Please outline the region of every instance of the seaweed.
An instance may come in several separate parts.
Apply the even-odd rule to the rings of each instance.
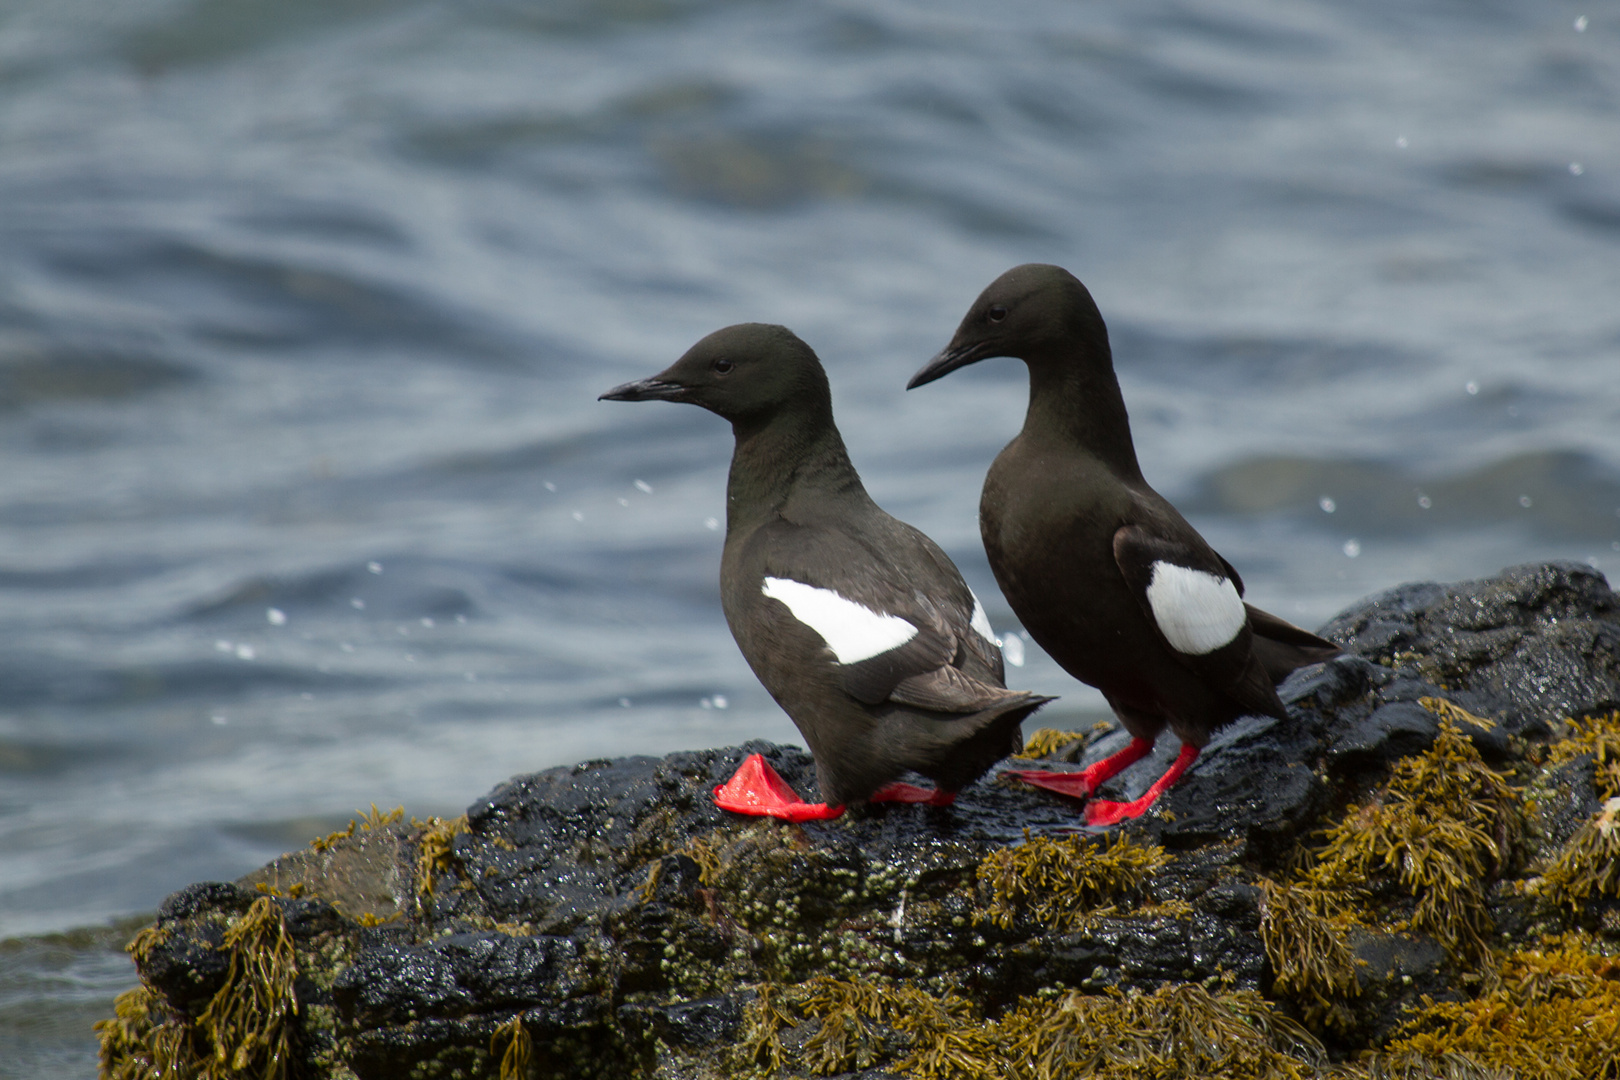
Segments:
[[[499,1053],[499,1080],[524,1080],[530,1075],[533,1059],[533,1046],[532,1039],[525,1025],[521,1014],[517,1014],[496,1029],[489,1041],[489,1050],[492,1057]],[[499,1044],[503,1038],[507,1041],[503,1051]]]
[[[1427,697],[1420,702],[1440,717],[1439,732],[1430,750],[1397,762],[1387,783],[1368,804],[1350,806],[1341,820],[1327,831],[1325,844],[1304,883],[1328,891],[1369,900],[1368,881],[1387,881],[1415,903],[1405,920],[1394,920],[1393,929],[1410,929],[1434,936],[1455,960],[1472,960],[1484,955],[1493,926],[1484,892],[1490,881],[1508,871],[1520,851],[1527,826],[1525,803],[1519,791],[1487,765],[1457,722],[1482,723],[1449,702]]]
[[[1306,885],[1282,885],[1262,878],[1261,937],[1272,969],[1274,992],[1298,998],[1306,1024],[1347,1032],[1354,1024],[1343,1000],[1361,993],[1356,976],[1357,962],[1333,916],[1344,917],[1337,900],[1323,890]]]
[[[280,908],[272,897],[264,896],[227,925],[220,948],[231,953],[225,981],[195,1021],[170,1013],[161,999],[142,986],[118,997],[113,1020],[99,1022],[101,1075],[106,1080],[155,1080],[160,1077],[181,1076],[218,1080],[248,1076],[264,1080],[286,1080],[291,1062],[291,1037],[299,1006],[293,986],[298,973],[295,951]],[[149,928],[136,937],[127,949],[138,962],[168,934],[164,928]]]
[[[1554,767],[1585,755],[1593,756],[1593,782],[1601,798],[1608,799],[1620,795],[1620,709],[1605,715],[1595,715],[1569,721],[1567,734],[1551,747],[1547,765]]]
[[[1545,899],[1557,906],[1566,906],[1577,915],[1591,897],[1620,897],[1620,795],[1608,799],[1601,809],[1582,825],[1545,868],[1539,880],[1533,886]]]
[[[438,877],[455,869],[459,865],[452,849],[455,836],[468,831],[468,818],[463,815],[449,820],[435,816],[423,821],[412,818],[412,826],[420,831],[419,854],[416,864],[414,886],[419,905],[425,906],[434,897]]]
[[[318,837],[311,841],[310,847],[318,852],[325,851],[341,840],[354,836],[357,830],[368,831],[386,826],[402,819],[404,815],[404,806],[397,807],[392,811],[385,813],[379,811],[376,804],[372,803],[369,811],[361,813],[360,819],[351,819],[346,829],[335,831],[323,837]]]
[[[1025,998],[1000,1019],[984,1019],[966,998],[948,992],[937,997],[903,984],[858,984],[816,979],[792,988],[762,988],[749,1014],[754,1034],[748,1061],[778,1071],[784,1057],[779,1032],[817,1024],[795,1063],[814,1076],[878,1067],[921,1080],[1046,1080],[1082,1076],[1106,1080],[1191,1077],[1301,1080],[1321,1074],[1325,1058],[1320,1044],[1298,1024],[1273,1010],[1254,990],[1214,993],[1196,985],[1164,986],[1151,993],[1135,990]],[[768,1042],[773,1052],[758,1052]]]
[[[1040,728],[1031,733],[1024,741],[1023,747],[1014,757],[1031,759],[1051,757],[1059,751],[1077,742],[1083,744],[1089,739],[1090,733],[1078,731],[1062,731],[1050,728]]]
[[[1437,1002],[1427,997],[1390,1047],[1394,1053],[1411,1052],[1433,1057],[1459,1054],[1525,1080],[1595,1080],[1620,1076],[1620,959],[1598,952],[1594,940],[1577,933],[1542,938],[1541,947],[1505,954],[1496,965],[1495,988],[1473,1000]]]
[[[1075,836],[1058,840],[1026,834],[1023,845],[994,851],[983,859],[977,871],[978,880],[990,889],[991,903],[975,917],[1007,930],[1025,913],[1040,924],[1068,930],[1080,928],[1102,903],[1138,896],[1151,876],[1172,861],[1161,847],[1140,844],[1119,833],[1111,841]]]

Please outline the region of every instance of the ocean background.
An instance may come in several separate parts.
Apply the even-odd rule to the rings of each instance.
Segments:
[[[1144,470],[1244,575],[1251,601],[1312,628],[1358,597],[1407,581],[1481,577],[1513,563],[1567,557],[1620,574],[1620,11],[1585,0],[1310,0],[918,2],[291,0],[3,0],[0,4],[0,1077],[88,1078],[96,1071],[90,1026],[135,979],[121,944],[167,893],[199,879],[232,879],[371,806],[450,816],[511,775],[591,758],[797,737],[729,639],[716,592],[729,429],[697,408],[596,401],[608,386],[658,372],[704,333],[736,321],[786,322],[824,358],[845,440],[876,500],[944,545],[1005,633],[1018,633],[978,544],[975,507],[985,468],[1022,422],[1024,367],[992,360],[908,395],[905,380],[946,341],[978,290],[1014,263],[1057,261],[1086,281],[1107,319]],[[1103,706],[1031,645],[1010,682],[1063,697],[1040,721],[1083,724]]]

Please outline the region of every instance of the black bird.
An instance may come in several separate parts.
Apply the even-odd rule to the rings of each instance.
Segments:
[[[1244,714],[1287,718],[1274,686],[1295,668],[1339,654],[1337,646],[1243,602],[1241,577],[1141,475],[1103,319],[1084,284],[1059,266],[1028,264],[1004,273],[978,296],[948,346],[912,377],[908,390],[990,356],[1024,359],[1030,373],[1030,397],[1023,429],[992,463],[981,496],[980,527],[990,564],[1005,597],[1032,637],[1071,675],[1099,689],[1133,739],[1128,748],[1080,772],[1011,774],[1065,794],[1087,797],[1104,781],[1151,751],[1154,740],[1167,724],[1183,745],[1175,764],[1139,799],[1129,803],[1091,802],[1087,822],[1105,825],[1142,814],[1190,766],[1215,730]]]
[[[996,761],[1021,748],[1020,722],[1051,698],[1005,689],[1003,659],[984,610],[945,553],[922,533],[885,513],[868,497],[835,426],[826,374],[812,349],[784,326],[743,323],[714,332],[661,374],[614,388],[600,397],[611,400],[669,400],[697,404],[731,422],[736,442],[728,483],[727,530],[721,567],[721,602],[734,637],[756,675],[797,725],[816,760],[823,805],[804,804],[757,754],[716,792],[716,803],[729,810],[801,820],[836,817],[847,802],[908,801],[945,805]],[[938,783],[937,792],[892,782],[909,769]]]

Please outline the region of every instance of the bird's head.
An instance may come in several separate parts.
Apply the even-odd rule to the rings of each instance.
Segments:
[[[1025,264],[1007,271],[986,287],[970,308],[949,344],[911,378],[908,389],[924,385],[960,368],[986,358],[1006,356],[1024,359],[1028,364],[1085,361],[1086,357],[1073,357],[1073,343],[1099,337],[1106,357],[1106,331],[1100,314],[1086,287],[1068,271],[1055,265]]]
[[[784,326],[748,322],[727,327],[702,338],[671,366],[655,376],[615,387],[600,396],[599,400],[665,400],[686,402],[701,406],[734,423],[765,422],[785,408],[830,411],[830,392],[824,370],[811,347]]]

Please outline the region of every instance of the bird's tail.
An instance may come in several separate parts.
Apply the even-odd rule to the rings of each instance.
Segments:
[[[1054,697],[1025,692],[1008,692],[1006,697],[987,708],[969,715],[923,714],[907,709],[894,709],[880,721],[878,741],[898,750],[904,766],[931,778],[943,788],[951,791],[960,790],[988,770],[993,763],[1023,748],[1020,729],[1021,722]]]
[[[1252,655],[1260,662],[1275,686],[1297,668],[1313,663],[1327,661],[1343,652],[1337,645],[1258,608],[1245,604],[1253,634]]]

